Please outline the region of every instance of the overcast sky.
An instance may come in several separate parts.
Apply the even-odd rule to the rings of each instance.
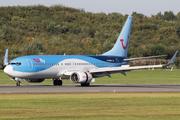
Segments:
[[[159,12],[164,13],[164,11],[173,11],[174,14],[178,14],[176,13],[180,12],[180,0],[0,0],[0,6],[16,6],[21,5],[19,6],[35,5],[42,4],[40,5],[51,6],[57,4],[61,4],[65,6],[76,8],[83,8],[86,12],[90,12],[97,13],[103,12],[108,14],[109,13],[116,12],[120,13],[124,15],[126,14],[131,15],[133,11],[134,12],[141,13],[147,16],[151,16],[151,14],[155,15],[156,14]]]

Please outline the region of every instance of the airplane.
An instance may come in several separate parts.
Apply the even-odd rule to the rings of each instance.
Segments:
[[[178,52],[176,52],[171,60],[168,64],[157,65],[135,66],[129,66],[128,63],[133,60],[145,59],[150,58],[161,57],[165,55],[134,58],[127,57],[130,36],[133,16],[128,16],[126,21],[119,35],[115,44],[112,49],[108,51],[101,55],[38,55],[24,56],[16,58],[8,62],[8,49],[6,49],[4,60],[4,64],[5,66],[4,71],[12,80],[17,81],[16,85],[21,87],[21,81],[22,79],[27,82],[38,83],[42,82],[46,79],[53,79],[53,86],[62,86],[62,79],[69,79],[73,83],[79,83],[83,86],[89,86],[90,82],[94,82],[96,80],[93,78],[97,78],[105,76],[111,77],[111,74],[116,73],[120,73],[126,76],[126,72],[137,69],[154,68],[166,66],[173,64],[175,58]]]

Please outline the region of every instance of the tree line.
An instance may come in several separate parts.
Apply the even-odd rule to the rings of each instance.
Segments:
[[[113,46],[125,22],[128,15],[123,15],[120,13],[112,13],[106,14],[102,12],[100,13],[95,13],[87,12],[83,9],[78,9],[62,6],[64,5],[55,5],[48,7],[41,5],[37,5],[33,6],[20,6],[4,7],[0,7],[0,53],[1,57],[0,68],[4,67],[2,63],[5,51],[5,49],[9,48],[9,59],[13,59],[20,56],[27,55],[32,55],[36,54],[41,55],[62,55],[66,52],[66,55],[92,55],[101,54],[111,49]],[[128,53],[128,57],[137,57],[158,55],[162,55],[167,54],[167,59],[170,59],[176,50],[180,50],[180,12],[176,15],[171,11],[167,11],[163,13],[160,12],[155,15],[148,17],[140,13],[133,12],[131,16],[134,16],[133,20],[130,40]],[[175,62],[176,66],[180,67],[180,55],[179,55]]]

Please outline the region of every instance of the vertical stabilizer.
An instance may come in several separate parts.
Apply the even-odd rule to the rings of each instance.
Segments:
[[[4,59],[4,65],[8,65],[8,49],[6,49],[6,51]]]
[[[133,16],[128,16],[128,17],[124,25],[122,30],[121,31],[120,35],[119,35],[117,40],[113,48],[109,51],[101,55],[115,56],[119,56],[126,57],[127,55],[129,42],[131,30],[131,28]]]

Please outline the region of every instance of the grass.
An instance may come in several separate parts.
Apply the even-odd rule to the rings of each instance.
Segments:
[[[167,120],[176,120],[180,118],[180,113],[179,115],[180,107],[180,93],[85,93],[81,94],[0,94],[0,119],[60,119],[65,119],[69,120],[84,119],[88,120],[92,119],[101,120],[103,119],[108,120],[112,119],[117,120],[123,119],[145,120],[143,119],[150,120],[158,119]]]
[[[112,74],[110,79],[109,77],[96,78],[96,82],[90,84],[179,84],[180,82],[180,74],[179,76],[180,70],[178,69],[173,70],[175,71],[170,71],[170,69],[160,69],[150,70],[145,69],[141,70],[135,70],[128,72],[126,72],[127,76],[125,76],[119,73],[117,74]],[[9,78],[3,71],[0,71],[0,84],[15,84],[15,81],[10,80],[10,76]],[[52,84],[52,80],[48,79],[47,79],[43,82],[39,84]],[[73,84],[69,81],[71,80],[63,80],[63,84]],[[22,80],[22,84],[34,84],[32,83],[28,83]],[[36,82],[35,84],[37,84]]]

